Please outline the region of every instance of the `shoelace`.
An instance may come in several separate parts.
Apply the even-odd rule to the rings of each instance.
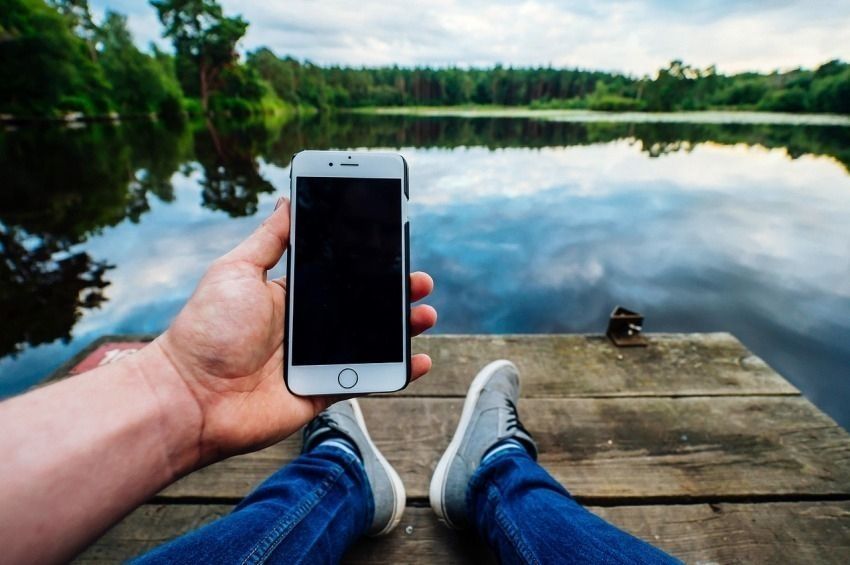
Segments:
[[[530,436],[530,434],[519,419],[516,406],[512,400],[506,397],[506,404],[509,410],[509,413],[507,421],[507,431],[518,430]]]
[[[311,436],[315,434],[315,432],[323,428],[327,428],[329,430],[334,429],[330,416],[325,413],[321,413],[313,419],[308,425],[306,429],[306,435]]]

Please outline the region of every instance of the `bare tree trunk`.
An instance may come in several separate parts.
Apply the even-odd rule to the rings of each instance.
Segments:
[[[199,63],[200,85],[200,94],[202,107],[205,114],[209,113],[208,112],[208,84],[207,79],[206,68],[203,59]]]
[[[97,63],[98,57],[96,48],[94,44],[91,40],[87,40],[86,42],[90,57],[92,61],[92,62]]]
[[[222,163],[227,161],[227,157],[216,128],[209,117],[207,116],[205,120],[206,126],[210,135],[217,155]]]

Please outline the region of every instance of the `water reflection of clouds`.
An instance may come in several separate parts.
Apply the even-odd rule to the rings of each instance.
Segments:
[[[830,159],[811,157],[789,160],[784,151],[702,144],[690,151],[649,158],[636,143],[624,142],[564,148],[491,150],[478,148],[404,150],[411,166],[412,267],[430,270],[438,283],[432,302],[440,312],[439,332],[475,333],[601,331],[613,304],[622,303],[645,312],[651,331],[732,331],[846,425],[850,422],[842,403],[850,405],[850,386],[838,382],[850,364],[850,269],[847,262],[850,227],[850,176]],[[209,263],[248,235],[287,190],[288,169],[261,162],[262,174],[280,189],[274,194],[260,194],[259,213],[252,217],[235,218],[204,208],[197,177],[174,176],[175,201],[167,204],[154,200],[137,225],[126,221],[97,235],[81,246],[94,257],[117,265],[108,274],[107,302],[101,309],[87,312],[73,330],[74,342],[27,349],[17,360],[0,359],[3,389],[19,390],[97,337],[107,333],[160,332],[180,309]],[[271,276],[284,274],[279,265]]]
[[[791,161],[782,151],[701,145],[689,153],[649,159],[628,142],[566,149],[427,151],[411,153],[411,170],[440,170],[439,175],[414,176],[413,265],[434,272],[438,287],[433,300],[440,313],[440,332],[514,332],[601,331],[612,306],[622,302],[648,314],[648,328],[657,331],[732,331],[835,415],[850,393],[846,384],[835,390],[835,380],[810,378],[818,363],[839,372],[843,367],[815,358],[809,371],[800,370],[794,351],[803,359],[811,348],[840,348],[839,356],[850,362],[846,344],[850,339],[850,269],[846,260],[850,238],[850,178],[830,159],[806,157]]]
[[[139,304],[155,304],[165,299],[181,304],[186,300],[209,264],[243,239],[257,227],[259,217],[230,218],[221,212],[212,212],[199,206],[200,196],[195,179],[176,176],[174,180],[176,198],[174,203],[153,202],[150,214],[142,218],[139,224],[124,222],[113,230],[107,238],[96,238],[86,246],[88,251],[97,257],[106,257],[117,266],[111,279],[113,284],[108,288],[109,307],[91,314],[77,325],[78,329],[85,329],[117,323],[127,312],[133,312]],[[263,216],[273,208],[274,195],[260,196],[260,208]],[[157,332],[168,322],[160,317]]]
[[[666,180],[675,179],[677,190],[691,191],[708,189],[720,193],[736,193],[756,180],[760,185],[782,187],[785,194],[789,190],[805,192],[808,197],[831,202],[836,195],[847,194],[847,174],[837,162],[827,157],[803,156],[791,161],[783,149],[766,149],[758,146],[702,144],[687,152],[677,152],[650,159],[632,142],[624,140],[617,142],[568,148],[512,149],[461,148],[449,151],[439,149],[417,152],[411,162],[411,189],[417,205],[424,206],[473,201],[489,196],[519,197],[556,187],[574,196],[601,197],[636,187],[643,191],[659,189],[665,191],[670,188]]]
[[[621,262],[631,257],[641,258],[641,270],[652,269],[653,265],[703,263],[708,256],[718,263],[745,266],[757,264],[786,282],[803,281],[802,286],[847,296],[850,290],[846,266],[850,178],[830,159],[805,157],[792,161],[777,150],[699,147],[691,153],[648,159],[626,143],[564,149],[492,151],[474,148],[456,152],[417,152],[411,160],[411,170],[440,170],[439,176],[417,175],[412,182],[413,212],[439,221],[438,231],[450,230],[449,236],[458,246],[518,244],[504,237],[525,237],[529,261],[549,257],[548,247],[594,250],[603,240]],[[631,247],[629,254],[616,252]],[[444,178],[456,179],[450,185]]]

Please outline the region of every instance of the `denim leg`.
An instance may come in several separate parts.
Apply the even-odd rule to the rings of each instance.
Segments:
[[[249,495],[228,515],[206,526],[163,545],[140,557],[135,563],[167,562],[172,563],[332,563],[339,562],[347,548],[366,531],[374,513],[374,504],[367,477],[360,461],[355,456],[337,448],[320,446],[309,453],[304,454],[274,474]]]
[[[624,563],[635,564],[680,562],[660,550],[622,531],[586,510],[571,498],[568,492],[527,454],[518,450],[511,450],[495,455],[478,469],[472,478],[467,493],[467,506],[478,533],[496,553],[502,563]]]

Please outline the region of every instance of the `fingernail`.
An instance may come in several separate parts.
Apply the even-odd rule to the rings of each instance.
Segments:
[[[285,198],[283,197],[279,197],[277,201],[274,208],[275,211],[280,207],[285,200]]]

